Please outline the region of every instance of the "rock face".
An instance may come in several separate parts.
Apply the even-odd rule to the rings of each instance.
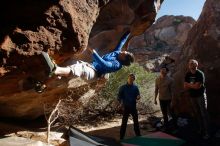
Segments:
[[[145,45],[143,46],[137,46],[136,43],[137,43],[136,39],[140,41],[140,37],[134,37],[131,42],[129,47],[131,48],[144,47],[149,47],[155,50],[157,49],[161,49],[169,51],[169,50],[173,50],[181,46],[182,46],[186,39],[189,31],[195,23],[195,21],[192,17],[182,16],[175,16],[169,15],[171,16],[166,15],[161,17],[147,30],[146,31],[142,37],[141,37],[145,43]],[[164,46],[159,47],[161,42],[165,43],[164,44]],[[173,46],[174,48],[174,49],[172,48]],[[166,48],[161,48],[164,47]]]
[[[162,62],[161,54],[168,53],[166,54],[171,54],[174,59],[178,59],[176,57],[177,55],[180,51],[180,49],[187,38],[188,33],[192,27],[195,23],[195,21],[193,18],[184,16],[174,16],[170,15],[172,16],[163,16],[157,20],[155,24],[152,25],[149,29],[145,31],[145,33],[139,36],[134,37],[130,43],[129,45],[129,49],[134,52],[135,56],[139,59],[137,61],[143,65],[148,69],[151,70],[155,70],[160,62]]]
[[[220,109],[219,105],[220,101],[219,96],[219,90],[220,84],[218,80],[218,76],[220,72],[220,64],[219,66],[220,58],[220,20],[219,22],[220,16],[220,1],[216,0],[207,0],[204,6],[202,13],[199,18],[197,22],[189,33],[187,40],[184,45],[183,49],[179,58],[177,72],[175,73],[175,77],[177,89],[177,96],[179,99],[182,111],[180,112],[187,112],[190,108],[188,102],[187,97],[182,96],[179,94],[183,87],[183,83],[184,75],[187,69],[187,63],[189,59],[194,58],[199,61],[199,69],[205,72],[206,80],[207,93],[208,105],[208,109],[212,121],[219,125],[220,121]]]
[[[91,60],[91,55],[86,51],[87,47],[98,48],[97,50],[102,54],[113,49],[121,35],[129,28],[132,33],[131,38],[144,32],[154,21],[158,9],[163,0],[98,0],[21,0],[19,1],[13,0],[2,1],[0,8],[0,18],[1,22],[0,27],[0,116],[5,117],[34,118],[43,114],[43,103],[47,103],[51,104],[57,101],[59,98],[67,96],[70,92],[76,100],[89,90],[90,87],[95,88],[95,86],[78,79],[62,78],[61,80],[53,79],[49,80],[45,73],[47,67],[40,54],[42,50],[48,52],[58,65],[65,65],[73,59],[81,59],[87,61]],[[40,94],[36,93],[33,88],[34,88],[33,80],[45,82],[49,82],[46,91]]]

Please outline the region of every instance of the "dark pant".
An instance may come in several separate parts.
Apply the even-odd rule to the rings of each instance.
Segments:
[[[136,136],[140,136],[140,132],[138,119],[138,115],[137,110],[124,109],[122,121],[120,132],[120,139],[123,139],[125,135],[127,124],[128,118],[131,113],[133,119],[134,125],[134,129]]]
[[[199,126],[199,130],[201,133],[208,134],[209,132],[208,116],[207,107],[207,101],[205,93],[203,96],[191,98],[190,99],[192,105],[193,113],[195,117],[198,122]]]
[[[171,116],[172,116],[171,108],[170,103],[171,105],[171,100],[159,100],[160,102],[160,106],[164,121],[164,126],[166,127],[168,123],[168,111]]]

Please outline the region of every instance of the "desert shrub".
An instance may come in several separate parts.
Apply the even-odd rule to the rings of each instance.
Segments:
[[[183,20],[176,18],[173,20],[173,25],[178,25],[183,22]]]
[[[139,110],[142,114],[154,112],[153,104],[154,86],[154,82],[156,77],[156,73],[147,72],[143,67],[136,63],[135,63],[130,66],[123,68],[117,72],[111,74],[109,79],[99,93],[98,93],[89,99],[85,103],[87,104],[83,104],[79,102],[74,102],[73,95],[69,95],[69,96],[63,99],[58,108],[58,112],[54,115],[59,115],[59,121],[64,124],[68,125],[77,124],[90,124],[94,125],[107,119],[114,117],[121,110],[116,106],[118,105],[117,98],[119,87],[127,82],[127,78],[130,73],[135,73],[136,77],[135,83],[138,85],[140,92],[141,96],[141,100],[138,102],[138,106]],[[54,109],[54,106],[49,109]]]
[[[119,87],[127,82],[127,78],[130,73],[134,73],[136,75],[136,79],[135,82],[138,86],[140,91],[141,97],[140,103],[139,101],[138,104],[138,108],[142,110],[142,114],[144,112],[153,112],[153,103],[152,103],[154,92],[154,82],[156,77],[156,73],[147,72],[143,67],[136,63],[135,63],[131,65],[132,66],[122,68],[122,69],[117,72],[113,73],[110,74],[110,78],[109,79],[103,88],[98,95],[91,99],[90,98],[91,102],[87,106],[87,110],[93,111],[95,113],[100,113],[100,115],[108,115],[106,116],[115,115],[113,114],[118,113],[119,109],[117,107],[117,96],[119,88]]]

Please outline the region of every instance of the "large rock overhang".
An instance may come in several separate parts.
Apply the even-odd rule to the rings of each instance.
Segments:
[[[45,73],[47,67],[40,53],[44,51],[48,52],[58,65],[65,65],[72,60],[81,59],[87,61],[91,61],[91,55],[87,51],[87,47],[98,48],[100,54],[110,51],[116,44],[121,35],[128,29],[131,29],[132,34],[130,38],[144,32],[154,21],[162,0],[72,0],[31,0],[8,0],[2,2],[0,8],[0,18],[1,22],[0,27],[0,116],[5,117],[35,118],[43,114],[43,103],[47,103],[52,104],[57,101],[60,97],[66,96],[66,93],[71,90],[78,95],[84,94],[76,91],[87,93],[87,90],[77,90],[88,86],[85,82],[69,78],[64,78],[60,80],[52,78],[47,86],[47,90],[41,94],[34,92],[34,85],[30,83],[30,79],[38,80],[44,82],[49,80]]]

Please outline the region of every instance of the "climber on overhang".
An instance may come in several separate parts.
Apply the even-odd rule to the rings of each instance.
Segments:
[[[74,64],[65,67],[61,67],[57,65],[51,60],[49,56],[46,52],[42,52],[42,54],[44,58],[48,65],[50,71],[49,75],[67,76],[72,74],[73,75],[87,80],[91,80],[106,76],[105,75],[109,73],[118,71],[119,70],[124,66],[129,66],[133,61],[134,63],[134,55],[131,53],[126,51],[122,51],[122,49],[127,40],[130,35],[130,31],[127,31],[121,38],[118,44],[115,49],[111,52],[101,57],[99,55],[94,49],[89,49],[93,56],[93,61],[91,64],[86,62],[80,61],[78,61]]]

